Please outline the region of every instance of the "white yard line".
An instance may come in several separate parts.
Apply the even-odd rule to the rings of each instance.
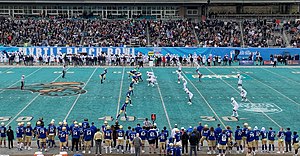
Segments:
[[[269,116],[265,113],[263,112],[261,113],[265,116],[275,124],[279,127],[282,127],[280,125]],[[220,78],[222,81],[234,90],[239,94],[241,93],[234,87],[230,84],[226,82],[226,81],[221,78]],[[211,69],[205,68],[213,74],[216,75],[218,75],[213,72],[214,71],[209,70]],[[252,104],[253,104],[249,99],[247,100]]]
[[[267,69],[263,68],[262,69],[264,70],[278,76],[283,78],[289,81],[291,81],[295,83],[300,84],[300,83],[285,76],[279,74]]]
[[[75,106],[81,95],[82,94],[78,94],[77,97],[72,105],[64,119],[64,120],[68,120],[67,119]],[[96,71],[98,68],[99,67],[96,67],[93,72],[90,76],[82,89],[84,89],[87,85]]]
[[[213,113],[225,128],[226,128],[226,125],[224,123],[215,111],[208,102],[202,94],[190,79],[186,76],[184,72],[182,72],[182,73],[191,84],[202,98],[207,105]]]
[[[117,107],[117,111],[116,115],[117,117],[120,107],[120,106],[122,94],[123,83],[125,72],[125,67],[123,67],[122,75],[120,83],[120,89],[119,94]]]
[[[242,71],[235,68],[234,69],[250,77],[260,83],[267,87],[276,92],[285,98],[294,103],[300,106],[300,104],[288,97],[282,93],[272,87],[268,85],[253,77],[248,74],[247,74]]]
[[[38,69],[34,71],[28,75],[25,75],[25,79],[29,77],[41,69],[43,68],[38,68]],[[12,87],[21,81],[21,79],[19,80],[7,87],[5,88],[9,88]],[[0,94],[4,92],[5,90],[6,89],[0,89],[1,90],[0,93]],[[25,80],[25,82],[26,82],[26,81]]]
[[[37,94],[25,107],[24,106],[22,110],[21,110],[11,119],[10,120],[6,125],[6,128],[10,123],[11,125],[11,121],[12,122],[26,109],[38,98],[41,94]],[[61,78],[61,75],[59,75],[59,76],[55,78],[52,82],[56,81],[60,76]],[[40,67],[39,69],[41,69]]]
[[[159,84],[157,84],[157,88],[159,93],[162,105],[163,106],[164,112],[166,116],[167,121],[170,129],[171,131],[172,128],[168,113],[163,99],[162,94],[160,89]],[[152,73],[153,72],[153,68],[151,68]]]

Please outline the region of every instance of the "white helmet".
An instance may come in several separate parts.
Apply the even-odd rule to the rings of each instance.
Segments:
[[[5,125],[3,121],[1,124],[1,126],[4,126]]]
[[[234,97],[231,97],[231,101],[234,101]]]

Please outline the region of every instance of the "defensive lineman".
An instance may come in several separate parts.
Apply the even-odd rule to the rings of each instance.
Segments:
[[[238,118],[238,112],[237,111],[239,107],[238,103],[237,103],[233,97],[231,99],[231,103],[233,106],[233,112],[232,116]]]

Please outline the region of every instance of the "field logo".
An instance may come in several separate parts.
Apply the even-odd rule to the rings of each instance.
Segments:
[[[240,106],[240,110],[245,111],[259,113],[277,113],[282,112],[282,109],[280,107],[273,103],[241,103]]]
[[[82,88],[84,84],[85,83],[79,82],[50,82],[52,83],[42,84],[34,84],[26,86],[25,85],[25,90],[33,92],[38,92],[41,94],[39,95],[50,96],[72,96],[86,93],[87,91]],[[20,87],[15,87],[13,88],[6,88],[8,89],[20,90]]]

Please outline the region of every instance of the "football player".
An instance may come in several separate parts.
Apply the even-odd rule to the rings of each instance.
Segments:
[[[276,133],[272,128],[271,126],[268,133],[269,150],[270,153],[271,151],[271,146],[272,148],[273,153],[275,149],[274,143],[276,135]]]
[[[28,122],[26,127],[25,128],[25,142],[24,147],[25,145],[24,149],[26,149],[31,150],[32,148],[31,149],[31,144],[33,133],[33,127],[32,129],[31,124],[32,123]]]
[[[242,98],[241,102],[242,101],[247,101],[246,95],[247,97],[247,91],[243,88],[241,88],[241,93],[240,94]]]
[[[193,94],[186,88],[185,92],[188,94],[189,98],[188,104],[191,105],[192,104],[192,100],[191,100],[193,96]]]
[[[48,127],[48,139],[49,143],[48,141],[48,147],[51,148],[55,145],[55,139],[54,141],[56,130],[56,128],[54,124],[54,121],[51,121]],[[50,145],[51,143],[51,147]]]
[[[104,131],[105,146],[105,150],[107,154],[109,149],[109,153],[113,152],[112,151],[111,147],[112,137],[112,132],[113,134],[112,129],[111,131],[109,124],[106,128],[105,133]]]
[[[99,75],[101,83],[102,85],[103,81],[105,81],[106,80],[107,68],[105,68],[103,72]]]
[[[0,145],[2,148],[2,141],[4,145],[5,148],[6,146],[6,128],[4,122],[1,123],[0,131],[1,135]]]
[[[198,74],[199,82],[201,82],[201,79],[203,75],[199,70],[200,69],[196,69],[196,73]]]
[[[232,116],[238,118],[238,111],[237,113],[239,106],[238,104],[233,97],[231,99],[231,103],[233,106],[233,112]]]
[[[125,133],[123,129],[123,126],[121,125],[118,127],[121,129],[117,130],[117,151],[119,154],[119,150],[121,147],[121,151],[124,155],[124,147]]]
[[[117,114],[116,120],[118,120],[118,119],[123,112],[127,121],[127,118],[126,109],[129,102],[130,101],[125,101],[125,102],[122,106],[120,110],[118,116]]]
[[[180,70],[176,71],[178,78],[178,84],[180,84],[180,81],[182,78],[181,70],[179,71]]]
[[[187,80],[184,78],[182,78],[183,82],[183,89],[186,90],[187,89],[186,84],[187,86]]]
[[[261,136],[260,134],[261,138],[262,148],[262,152],[267,152],[267,139],[268,133],[265,129],[263,126],[260,132]]]
[[[242,130],[239,125],[238,127],[237,125],[237,128],[235,132],[235,143],[237,150],[238,155],[240,153],[240,149],[242,154],[243,153],[242,138]]]
[[[242,88],[242,76],[239,74],[237,74],[238,80],[238,87],[239,89]]]
[[[278,139],[278,152],[276,153],[281,153],[281,149],[283,154],[284,152],[284,141],[285,133],[283,128],[280,128],[280,130],[277,135]]]

